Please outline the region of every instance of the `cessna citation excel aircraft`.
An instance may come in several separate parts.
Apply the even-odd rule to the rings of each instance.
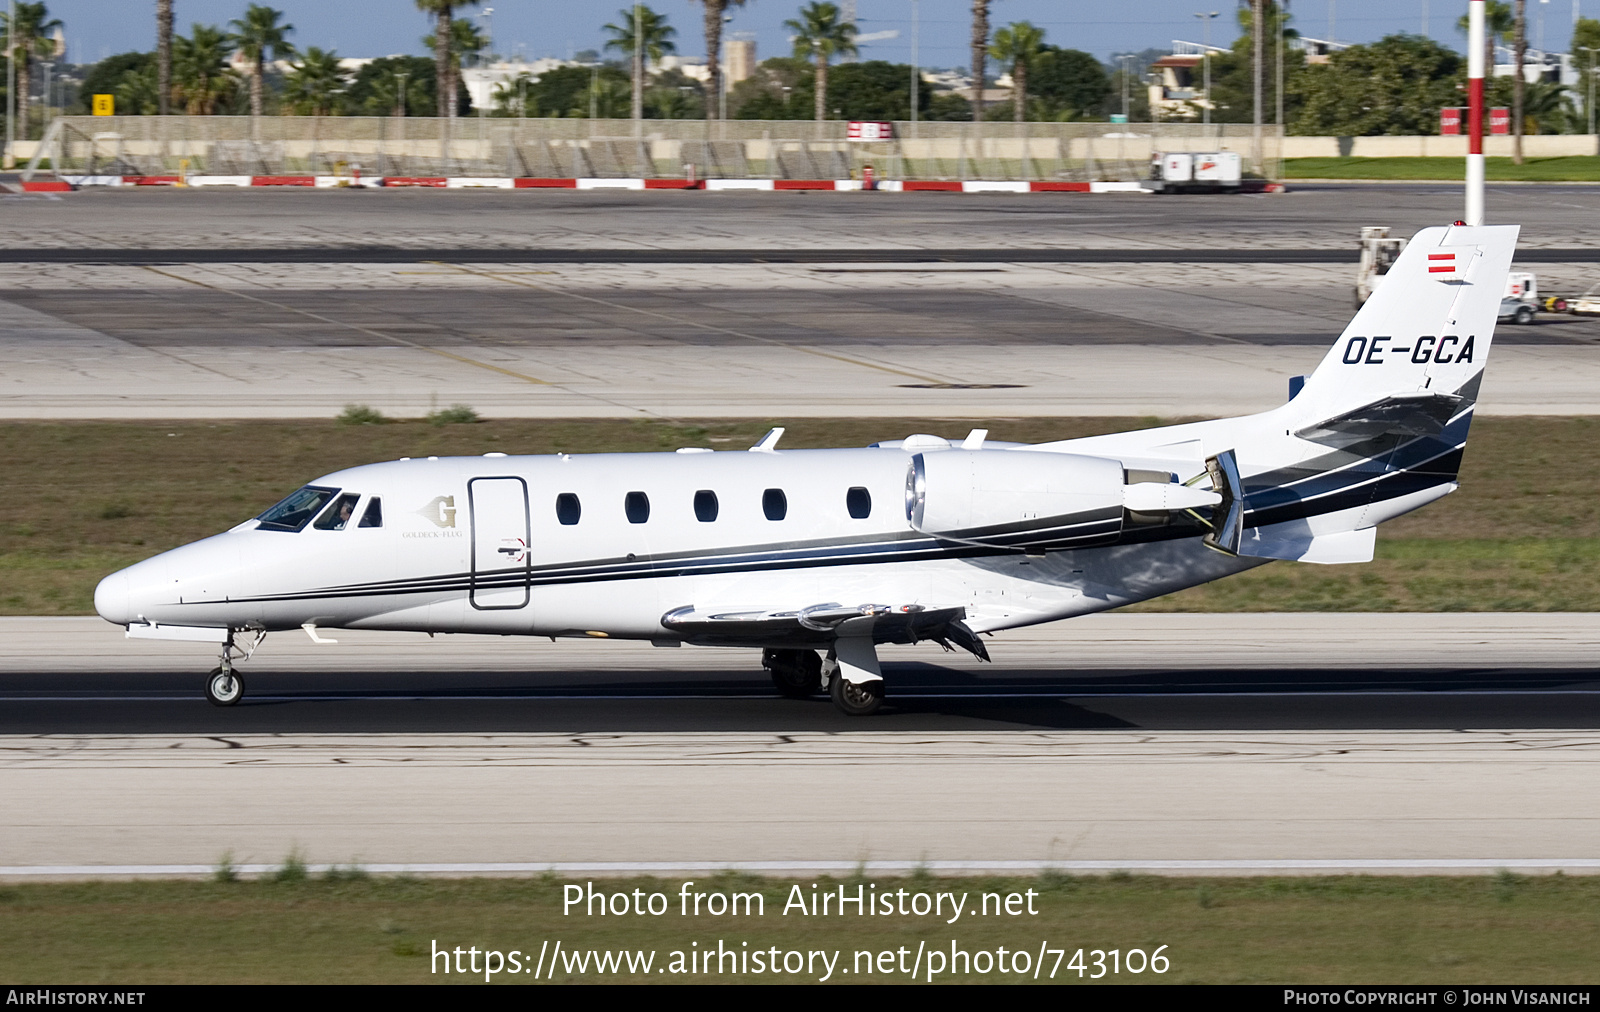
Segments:
[[[1373,558],[1376,525],[1453,492],[1518,232],[1516,226],[1457,226],[1421,230],[1316,369],[1283,405],[1260,414],[1034,445],[993,442],[979,429],[957,444],[926,434],[856,449],[782,450],[776,428],[749,451],[428,458],[376,463],[325,475],[226,533],[157,556],[110,576],[96,590],[96,610],[132,637],[215,642],[222,656],[206,685],[212,703],[233,705],[245,691],[236,665],[271,631],[349,629],[610,638],[759,649],[780,692],[801,697],[826,689],[845,714],[871,714],[885,697],[878,647],[929,640],[988,658],[982,634],[1111,609],[1234,574],[1274,559],[1353,564]]]

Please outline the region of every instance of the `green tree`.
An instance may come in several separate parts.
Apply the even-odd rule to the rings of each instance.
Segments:
[[[1214,122],[1245,123],[1253,121],[1254,99],[1253,92],[1251,30],[1252,12],[1247,8],[1240,11],[1238,19],[1242,34],[1225,53],[1212,56],[1211,72],[1213,109],[1211,118]],[[1286,48],[1283,52],[1285,85],[1285,119],[1291,122],[1298,111],[1296,77],[1307,66],[1304,51]],[[1272,121],[1266,111],[1275,109],[1277,102],[1276,72],[1263,74],[1263,123]],[[1281,24],[1290,18],[1274,4],[1269,4],[1265,26],[1268,39],[1274,38]],[[1269,67],[1275,71],[1275,53],[1265,57]],[[1297,31],[1284,27],[1285,38],[1298,37]]]
[[[1395,34],[1371,44],[1353,46],[1331,55],[1329,63],[1309,65],[1295,79],[1294,89],[1298,94],[1299,111],[1291,122],[1292,134],[1353,136],[1431,134],[1437,131],[1439,107],[1458,104],[1465,61],[1460,55],[1434,41],[1410,34]]]
[[[126,115],[147,115],[158,114],[160,109],[158,66],[153,58],[147,64],[126,68],[117,80],[109,85],[104,93],[113,94],[116,112]]]
[[[589,117],[615,119],[625,118],[631,111],[631,90],[629,77],[625,75],[601,75],[594,76],[568,115],[579,118]]]
[[[611,66],[589,67],[568,66],[554,69],[541,75],[526,91],[527,115],[543,117],[587,117],[589,113],[589,96],[591,84],[596,79],[618,80],[626,84],[628,76],[619,69]]]
[[[670,41],[677,31],[667,24],[666,17],[655,12],[645,4],[639,3],[619,11],[617,23],[604,25],[603,29],[613,37],[605,43],[605,49],[618,51],[630,57],[632,67],[631,114],[634,119],[642,119],[647,58],[659,64],[665,53],[675,52],[675,44]]]
[[[268,6],[252,3],[247,7],[244,18],[232,20],[228,41],[237,52],[245,58],[249,65],[250,115],[258,119],[263,113],[264,64],[269,60],[275,60],[294,56],[295,49],[286,39],[295,30],[292,25],[278,23],[284,13]]]
[[[457,8],[476,5],[480,0],[414,0],[418,9],[435,17],[434,33],[430,36],[433,41],[435,76],[433,92],[436,98],[437,115],[441,118],[456,117],[460,103],[449,99],[458,95],[459,81],[450,44],[455,38],[454,13]]]
[[[1593,111],[1590,107],[1590,94],[1600,97],[1600,89],[1596,88],[1595,74],[1600,73],[1600,19],[1580,18],[1573,31],[1571,46],[1574,63],[1581,74],[1578,89],[1585,106],[1586,117],[1584,130],[1590,132],[1588,124],[1595,122]]]
[[[721,63],[720,59],[721,37],[725,12],[730,6],[743,6],[747,0],[699,0],[703,7],[704,13],[703,25],[706,45],[708,78],[706,84],[705,96],[721,96],[723,88]],[[705,118],[709,120],[717,117],[718,101],[708,99],[705,103]]]
[[[449,76],[458,92],[463,88],[461,70],[469,59],[475,62],[481,53],[488,47],[489,41],[479,27],[466,19],[452,19],[451,24],[451,36],[446,47]],[[436,38],[430,33],[421,39],[424,47],[437,52]],[[457,109],[458,114],[468,111],[471,105]]]
[[[377,59],[363,66],[357,73],[346,93],[346,105],[351,111],[375,115],[430,116],[438,110],[436,62],[423,57],[398,56]]]
[[[74,111],[84,114],[89,112],[89,102],[94,94],[110,94],[115,96],[125,73],[132,71],[141,72],[156,65],[156,54],[137,51],[111,55],[91,66],[85,74],[79,90],[79,101]],[[124,105],[118,97],[115,110],[120,114],[143,114]],[[154,85],[150,94],[155,95]]]
[[[841,21],[838,7],[833,3],[822,0],[814,0],[799,11],[800,18],[786,20],[783,26],[793,32],[793,56],[814,61],[814,114],[817,122],[827,119],[828,66],[834,56],[855,56],[858,51],[855,41],[857,30],[854,23]]]
[[[192,24],[190,36],[174,38],[174,89],[188,115],[210,115],[221,111],[237,93],[239,81],[237,75],[227,67],[227,59],[233,48],[228,36],[216,27]]]
[[[29,97],[32,65],[35,58],[51,57],[55,52],[55,43],[51,33],[62,26],[62,22],[49,16],[45,2],[18,2],[15,6],[15,24],[10,23],[8,14],[0,13],[0,25],[4,25],[8,49],[16,63],[17,97],[17,115],[21,125],[20,135],[27,138],[29,126]]]
[[[652,118],[671,119],[704,118],[705,94],[701,82],[689,77],[680,70],[674,69],[658,73],[654,78],[646,95],[646,114]]]
[[[1104,114],[1105,104],[1111,94],[1111,82],[1102,63],[1084,51],[1043,46],[1039,56],[1033,61],[1032,90],[1037,97],[1036,118],[1064,121],[1097,117]]]
[[[1026,21],[1021,21],[1003,27],[995,33],[994,42],[988,49],[988,54],[1004,64],[1010,64],[1013,87],[1012,105],[1014,120],[1020,124],[1026,117],[1028,102],[1027,80],[1030,67],[1040,56],[1045,32]]]
[[[298,63],[293,63],[284,83],[284,98],[292,112],[299,115],[324,116],[340,114],[351,76],[340,64],[336,52],[309,46],[301,55]]]
[[[845,120],[907,120],[910,115],[910,66],[882,61],[866,61],[835,66],[829,77],[830,104]],[[745,84],[766,78],[745,91],[742,104],[734,107],[736,117],[744,119],[805,119],[807,110],[814,109],[814,76],[803,61],[791,58],[769,61],[763,65],[766,75],[758,74]],[[919,116],[925,116],[930,106],[930,88],[918,88]],[[791,90],[787,93],[781,91],[785,83]]]

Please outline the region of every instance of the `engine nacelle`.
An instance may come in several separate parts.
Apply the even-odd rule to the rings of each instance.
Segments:
[[[1124,468],[1119,460],[1061,453],[1000,450],[952,450],[913,455],[907,472],[906,515],[913,529],[951,541],[1036,551],[1113,543],[1121,533],[1124,516]]]

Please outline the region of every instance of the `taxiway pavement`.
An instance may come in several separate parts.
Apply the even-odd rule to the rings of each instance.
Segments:
[[[229,850],[240,863],[275,862],[297,847],[312,861],[421,866],[606,862],[1005,861],[1225,861],[1233,872],[1284,861],[1405,863],[1405,870],[1479,870],[1511,860],[1592,872],[1600,799],[1590,787],[1600,754],[1600,682],[1594,674],[1600,615],[1176,615],[1101,615],[995,637],[993,666],[926,648],[885,651],[893,706],[876,719],[847,721],[822,702],[779,700],[762,681],[752,652],[605,643],[338,632],[339,646],[316,646],[298,634],[275,634],[244,669],[252,690],[243,705],[219,711],[198,698],[199,676],[212,661],[203,646],[122,641],[119,630],[93,619],[0,619],[0,775],[5,791],[0,868],[207,866]]]

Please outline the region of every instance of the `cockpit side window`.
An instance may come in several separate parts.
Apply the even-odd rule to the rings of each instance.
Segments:
[[[373,496],[370,500],[360,520],[359,527],[364,528],[379,528],[383,527],[381,497]]]
[[[353,516],[359,497],[359,493],[345,493],[324,510],[312,526],[320,530],[342,531],[347,527]]]
[[[338,489],[307,485],[296,491],[257,517],[259,530],[299,532],[328,501],[338,494]]]

